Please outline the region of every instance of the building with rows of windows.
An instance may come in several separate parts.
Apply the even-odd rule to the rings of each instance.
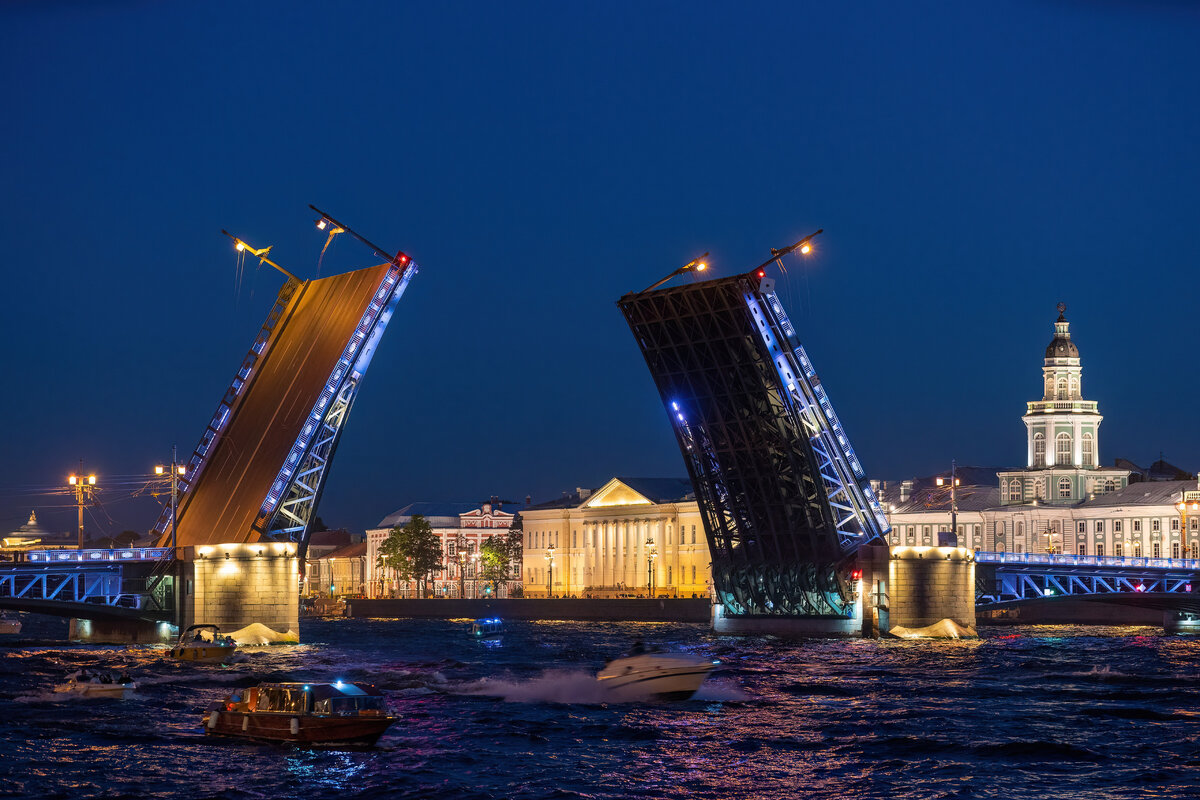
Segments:
[[[569,597],[708,597],[711,558],[696,499],[688,479],[613,478],[597,490],[580,489],[560,500],[533,506],[521,512],[524,536],[523,589],[526,597],[564,596]]]
[[[515,513],[503,510],[498,498],[486,503],[411,503],[383,519],[376,528],[366,531],[366,583],[369,596],[416,596],[416,582],[399,582],[378,564],[381,545],[394,528],[406,526],[415,515],[424,517],[441,545],[442,563],[435,571],[431,584],[434,595],[440,597],[480,597],[488,587],[482,580],[479,558],[481,545],[490,537],[506,535],[514,520]],[[516,582],[506,582],[505,586],[499,587],[502,596],[509,596]]]
[[[1079,349],[1071,339],[1062,303],[1052,339],[1044,354],[1042,400],[1028,402],[1024,420],[1027,436],[1026,468],[995,471],[999,483],[973,485],[941,486],[930,480],[902,482],[897,493],[893,487],[879,486],[892,528],[892,545],[937,545],[939,531],[951,530],[952,504],[956,507],[957,543],[974,549],[1005,552],[1066,553],[1136,557],[1200,557],[1200,487],[1195,480],[1143,480],[1130,483],[1131,469],[1099,466],[1099,414],[1096,402],[1083,399]],[[1153,471],[1135,477],[1155,477]],[[1177,471],[1163,469],[1167,478]]]

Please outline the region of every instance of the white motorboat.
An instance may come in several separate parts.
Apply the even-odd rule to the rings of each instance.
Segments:
[[[22,629],[22,624],[20,620],[6,614],[0,614],[0,634],[19,634]]]
[[[54,694],[74,694],[92,698],[127,699],[137,689],[137,685],[127,674],[116,677],[106,673],[90,673],[82,671],[70,676],[66,683],[54,686]]]
[[[619,701],[645,699],[684,700],[691,698],[714,668],[715,662],[710,659],[683,653],[647,652],[635,653],[610,661],[597,675],[597,680],[612,698]]]

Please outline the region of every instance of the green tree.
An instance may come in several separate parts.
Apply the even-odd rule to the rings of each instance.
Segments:
[[[492,584],[493,590],[499,597],[499,588],[502,582],[519,579],[523,552],[523,534],[518,516],[514,521],[513,525],[504,535],[492,535],[480,545],[481,560],[480,569],[484,579]]]
[[[431,573],[441,568],[442,559],[440,542],[423,516],[414,514],[407,525],[394,527],[380,545],[377,567],[391,571],[394,579],[407,582],[416,580],[421,597],[427,594],[428,579]]]

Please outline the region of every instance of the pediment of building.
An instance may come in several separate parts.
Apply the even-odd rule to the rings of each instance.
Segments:
[[[599,508],[603,507],[653,505],[651,500],[618,479],[614,478],[598,490],[583,504],[582,508]]]

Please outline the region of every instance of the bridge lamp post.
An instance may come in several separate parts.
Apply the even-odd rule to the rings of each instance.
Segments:
[[[548,597],[552,597],[553,578],[553,574],[555,551],[556,549],[554,544],[549,544],[545,557],[548,563],[548,571],[547,594]]]
[[[677,276],[689,271],[702,272],[708,267],[704,260],[710,253],[706,252],[704,254],[675,270],[646,289],[642,293],[648,292],[662,285]]]
[[[177,455],[176,448],[173,444],[170,471],[170,524],[171,532],[170,541],[173,570],[172,581],[174,608],[176,623],[181,625],[181,576],[179,572],[179,562],[177,556],[177,511],[178,483],[179,477],[185,474],[186,470],[184,466],[177,463]],[[164,465],[156,465],[155,474],[161,476],[168,470]]]
[[[951,476],[948,481],[950,491],[951,509],[951,532],[955,535],[957,543],[957,512],[956,489],[960,482],[956,475],[956,462],[952,460]],[[936,480],[936,486],[941,487],[947,483],[947,480],[939,476]]]
[[[172,446],[172,458],[170,468],[160,464],[155,466],[155,474],[161,476],[167,473],[169,468],[171,495],[170,502],[171,547],[173,551],[177,546],[177,514],[178,478],[186,473],[186,467],[177,463],[176,448]]]
[[[71,474],[68,479],[69,486],[73,487],[78,513],[78,540],[77,549],[83,550],[84,528],[83,513],[85,500],[90,501],[94,500],[96,478],[94,474],[86,476]]]

